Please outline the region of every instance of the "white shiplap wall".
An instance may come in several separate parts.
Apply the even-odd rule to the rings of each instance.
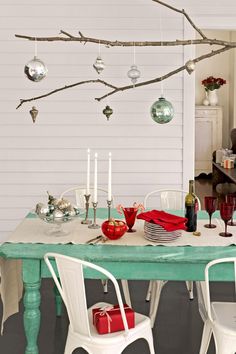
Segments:
[[[113,192],[116,197],[116,202],[128,205],[135,201],[142,201],[145,194],[155,188],[182,187],[184,174],[187,168],[186,157],[188,153],[186,147],[186,137],[189,132],[183,124],[183,112],[184,82],[182,73],[164,81],[165,97],[173,103],[175,111],[175,119],[167,125],[157,125],[151,120],[149,112],[151,104],[160,96],[160,84],[148,86],[111,96],[108,101],[96,102],[93,98],[104,94],[107,90],[103,86],[88,85],[65,91],[35,103],[39,111],[36,124],[32,123],[29,113],[32,105],[28,104],[15,111],[19,99],[41,94],[66,84],[97,77],[92,65],[97,55],[98,47],[92,44],[83,45],[76,43],[38,43],[38,56],[47,64],[49,71],[48,77],[40,83],[32,83],[24,77],[23,70],[25,63],[33,57],[34,43],[14,38],[14,33],[41,36],[56,36],[61,29],[76,34],[80,31],[91,37],[126,40],[155,40],[160,38],[159,22],[160,6],[149,0],[56,0],[40,1],[32,0],[0,0],[0,196],[0,240],[4,240],[9,232],[14,229],[21,219],[37,202],[46,200],[46,189],[57,196],[65,189],[73,185],[86,183],[86,151],[88,147],[99,154],[99,186],[106,188],[107,182],[108,152],[111,151],[113,156]],[[143,80],[158,76],[182,65],[186,57],[182,47],[166,47],[164,48],[136,48],[136,61],[141,72]],[[118,85],[130,83],[126,75],[132,61],[132,48],[102,48],[102,56],[107,66],[100,78]],[[163,39],[181,39],[184,35],[184,22],[182,17],[178,14],[162,8]],[[114,112],[109,123],[101,112],[107,103],[113,108]],[[192,7],[195,14],[205,2],[200,1],[200,5]],[[190,1],[185,2],[180,6],[188,8]],[[181,4],[173,1],[176,6]]]

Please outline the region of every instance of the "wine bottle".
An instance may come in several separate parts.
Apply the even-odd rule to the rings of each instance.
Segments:
[[[193,180],[189,180],[189,193],[186,195],[185,200],[185,216],[187,219],[186,227],[188,232],[192,232],[196,231],[197,227],[197,214],[198,204],[197,199],[195,193],[194,186],[194,182]]]

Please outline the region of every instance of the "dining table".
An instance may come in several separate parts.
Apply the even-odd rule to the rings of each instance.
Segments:
[[[203,281],[206,264],[213,259],[236,256],[236,231],[233,232],[233,237],[227,239],[219,236],[219,230],[223,227],[218,210],[213,217],[218,223],[215,229],[204,229],[204,224],[209,215],[204,211],[198,211],[198,225],[201,235],[197,236],[187,232],[177,241],[162,244],[150,242],[143,237],[143,220],[137,220],[134,229],[138,225],[137,232],[127,233],[120,239],[115,241],[92,243],[86,241],[101,233],[101,229],[91,230],[78,219],[62,226],[71,231],[68,236],[50,239],[45,230],[50,226],[39,219],[35,213],[29,213],[13,232],[7,241],[0,246],[0,258],[7,260],[22,260],[22,276],[24,291],[23,299],[24,307],[23,321],[26,340],[25,354],[38,354],[39,350],[37,341],[40,328],[40,288],[42,279],[51,277],[44,261],[44,255],[48,252],[54,252],[92,262],[109,270],[117,279],[142,280]],[[212,274],[212,280],[221,281],[229,281],[233,280],[231,270],[226,263],[221,271]],[[107,218],[107,208],[97,208],[98,223]],[[85,278],[97,279],[99,274],[86,270]],[[112,217],[121,219],[122,215],[118,214],[116,210],[111,210]],[[183,211],[170,211],[176,215],[182,215]],[[93,211],[89,210],[91,217]]]

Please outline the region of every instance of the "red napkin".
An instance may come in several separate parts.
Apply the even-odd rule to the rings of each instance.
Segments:
[[[152,210],[147,212],[141,213],[137,216],[138,219],[142,219],[148,222],[160,225],[162,227],[167,231],[173,231],[181,229],[186,230],[185,222],[186,223],[187,222],[187,218],[178,216],[161,211],[156,210]]]

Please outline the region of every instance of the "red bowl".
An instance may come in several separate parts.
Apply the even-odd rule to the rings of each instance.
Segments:
[[[127,230],[128,229],[126,223],[120,220],[117,220],[111,221],[108,220],[104,222],[103,223],[101,226],[102,231],[104,235],[108,238],[112,240],[115,240],[121,238]],[[114,225],[116,224],[114,222],[118,223],[118,225]]]

